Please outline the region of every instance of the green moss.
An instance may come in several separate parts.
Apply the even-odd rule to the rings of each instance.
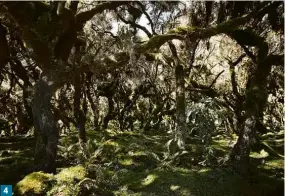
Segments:
[[[280,159],[276,159],[278,160],[270,160],[265,163],[265,165],[270,166],[268,167],[279,168],[283,169],[284,165],[284,160]]]
[[[61,171],[61,172],[56,175],[56,178],[59,183],[62,182],[70,182],[74,180],[74,179],[81,180],[86,176],[86,171],[84,167],[82,166],[73,166],[75,167],[66,168]]]
[[[80,187],[78,186],[78,182],[82,180],[86,177],[87,173],[84,167],[80,166],[75,166],[73,167],[65,168],[60,172],[56,175],[55,174],[56,184],[48,191],[47,195],[50,196],[60,194],[58,195],[71,196],[78,195],[80,191]]]
[[[15,192],[20,195],[37,195],[45,193],[47,191],[51,184],[55,179],[54,175],[41,172],[35,172],[26,176],[24,179],[17,183],[16,187],[15,188]]]
[[[173,29],[168,32],[170,33],[185,34],[186,33],[194,30],[195,28],[196,27],[188,26],[180,26],[178,27]]]
[[[252,152],[250,155],[250,157],[255,158],[259,158],[257,159],[261,158],[265,158],[269,156],[268,152],[267,152],[263,149],[258,153],[256,152]]]
[[[134,163],[132,158],[123,158],[125,159],[121,159],[120,158],[119,163],[125,166],[133,165]]]
[[[47,192],[47,196],[59,195],[70,196],[75,196],[79,194],[80,190],[79,186],[71,184],[61,184],[63,185],[58,185],[54,186],[51,190]]]
[[[141,181],[141,185],[144,186],[150,185],[151,184],[156,180],[158,176],[154,174],[149,174],[146,178]]]

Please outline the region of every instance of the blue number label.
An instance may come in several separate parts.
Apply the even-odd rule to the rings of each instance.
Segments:
[[[12,185],[1,185],[1,194],[0,195],[3,196],[12,196]]]

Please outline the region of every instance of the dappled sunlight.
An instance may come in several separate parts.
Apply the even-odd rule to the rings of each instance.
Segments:
[[[155,182],[155,180],[159,177],[157,175],[153,174],[149,174],[146,178],[141,181],[141,185],[143,186],[147,186]]]
[[[265,158],[269,156],[268,152],[266,152],[263,148],[259,153],[257,152],[252,152],[250,155],[250,157],[258,159]]]
[[[121,1],[70,1],[52,1],[0,2],[0,180],[0,184],[12,185],[14,196],[190,196],[277,196],[284,192],[284,46],[284,2],[280,1]]]
[[[175,191],[181,188],[179,187],[181,186],[175,185],[171,185],[170,188],[170,190]]]

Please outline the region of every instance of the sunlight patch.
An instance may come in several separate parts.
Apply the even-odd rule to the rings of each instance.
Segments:
[[[261,153],[253,152],[250,154],[250,157],[255,158],[265,158],[269,156],[268,152],[267,152],[263,149],[259,152]]]
[[[154,174],[152,174],[148,175],[144,180],[143,179],[141,184],[144,186],[145,186],[149,185],[155,181],[155,178],[156,180],[158,176]]]
[[[199,170],[199,173],[205,173],[210,171],[210,169],[206,168]]]
[[[127,166],[134,164],[133,159],[129,158],[124,158],[126,159],[119,160],[120,164]]]
[[[181,187],[177,185],[171,185],[170,188],[172,191],[175,191],[179,189]]]

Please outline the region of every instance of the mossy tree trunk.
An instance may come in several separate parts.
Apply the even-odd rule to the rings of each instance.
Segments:
[[[86,77],[86,96],[90,104],[93,113],[94,121],[93,119],[93,124],[96,130],[98,130],[100,129],[99,122],[99,98],[97,94],[97,91],[93,91],[92,84],[92,79],[91,81],[92,74],[87,74]],[[93,94],[90,92],[94,92]]]
[[[277,57],[273,55],[268,55],[268,46],[264,39],[249,31],[245,33],[247,33],[255,39],[248,40],[241,37],[237,34],[232,37],[237,40],[240,45],[245,45],[245,43],[250,41],[251,45],[257,47],[258,51],[256,58],[256,68],[253,75],[250,79],[249,85],[247,89],[244,107],[245,111],[245,121],[242,129],[239,134],[239,138],[232,151],[231,157],[236,168],[242,175],[247,175],[249,172],[249,157],[251,148],[251,144],[255,142],[256,129],[256,125],[263,113],[267,101],[268,95],[267,90],[268,76],[270,75],[271,69],[273,64],[278,64],[282,61],[282,57]]]
[[[113,95],[111,95],[107,97],[108,101],[108,112],[106,116],[104,117],[103,124],[103,129],[107,129],[108,127],[109,121],[113,119],[114,117],[114,108],[115,110],[114,106],[115,104],[113,99]]]
[[[37,144],[36,148],[35,159],[37,166],[36,170],[42,170],[46,172],[55,172],[56,168],[56,153],[59,136],[54,115],[52,111],[51,99],[57,89],[70,79],[66,75],[58,76],[62,73],[66,72],[66,65],[72,48],[76,41],[76,36],[77,32],[81,31],[84,25],[88,20],[92,19],[94,15],[101,13],[107,9],[115,9],[119,6],[129,2],[107,2],[101,3],[90,10],[76,14],[77,2],[71,4],[70,9],[65,8],[63,3],[56,3],[55,6],[42,2],[6,2],[1,4],[7,8],[7,13],[16,21],[23,32],[23,38],[33,50],[34,54],[34,58],[38,66],[43,70],[40,79],[36,82],[33,103],[33,116],[36,133]],[[7,60],[8,53],[5,40],[3,35],[0,39],[0,43],[6,51],[0,53],[0,68],[3,68]],[[37,25],[41,19],[49,19],[42,27]],[[57,40],[56,43],[47,40],[45,35],[51,35],[50,39]],[[51,13],[53,14],[51,18],[45,17]],[[82,135],[80,137],[85,138]]]
[[[35,86],[35,90],[33,102],[33,114],[35,129],[36,140],[35,157],[35,162],[38,167],[37,170],[42,170],[49,173],[56,173],[56,166],[55,161],[56,163],[57,146],[59,137],[59,133],[57,129],[56,122],[51,109],[51,99],[54,93],[55,89],[54,82],[54,78],[48,74],[48,75],[43,74]]]
[[[86,108],[86,96],[85,98],[82,105],[83,105],[83,108],[81,108],[81,100],[83,97],[83,88],[84,74],[75,74],[74,89],[75,89],[74,96],[74,116],[76,124],[76,127],[78,131],[79,144],[84,157],[86,157],[88,156],[86,150],[86,131],[85,127],[86,121],[86,112],[87,112],[85,108]]]
[[[186,119],[185,106],[186,108],[185,99],[185,77],[184,70],[183,66],[177,63],[176,67],[175,68],[176,90],[176,125],[175,136],[175,140],[177,144],[179,149],[183,149],[185,148],[185,144],[186,124]]]

